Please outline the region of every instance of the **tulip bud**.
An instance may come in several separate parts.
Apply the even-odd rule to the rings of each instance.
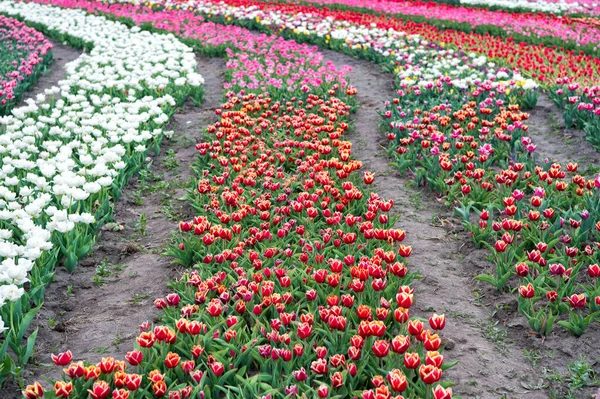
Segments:
[[[437,385],[433,390],[433,395],[434,399],[452,399],[452,389],[450,388],[444,388],[440,385]]]
[[[429,318],[429,323],[432,329],[436,330],[440,330],[444,329],[446,323],[446,319],[445,315],[440,315],[434,314]]]
[[[41,385],[37,382],[36,382],[32,385],[28,385],[24,391],[22,392],[23,396],[27,399],[42,399],[44,396],[44,391]]]
[[[67,352],[60,353],[57,355],[52,354],[51,357],[55,365],[60,366],[65,366],[69,364],[71,362],[72,358],[72,354],[70,350],[65,351]]]
[[[73,386],[72,382],[57,381],[54,386],[56,398],[68,398],[72,392]]]
[[[317,391],[319,398],[327,398],[329,394],[329,389],[326,385],[322,384],[323,385],[320,385]]]
[[[423,382],[428,385],[432,384],[438,381],[441,377],[442,373],[441,369],[438,368],[432,365],[421,365],[419,369],[419,374]]]

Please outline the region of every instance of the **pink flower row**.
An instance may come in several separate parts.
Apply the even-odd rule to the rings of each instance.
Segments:
[[[45,56],[52,47],[52,44],[44,38],[43,34],[25,25],[20,21],[0,15],[0,71],[2,71],[0,78],[0,105],[5,106],[10,102],[14,100],[17,95],[16,91],[18,85],[34,73],[36,66],[42,62]]]
[[[312,3],[323,5],[340,4],[353,7],[367,8],[379,12],[385,13],[410,15],[469,24],[474,27],[485,25],[495,25],[504,30],[509,34],[520,34],[528,36],[550,36],[559,38],[565,41],[571,41],[581,45],[586,45],[592,43],[600,43],[600,29],[596,27],[569,18],[559,17],[550,14],[532,13],[517,13],[502,11],[494,11],[481,8],[475,8],[464,6],[459,7],[433,2],[381,0],[374,0],[367,2],[363,0],[302,0]]]

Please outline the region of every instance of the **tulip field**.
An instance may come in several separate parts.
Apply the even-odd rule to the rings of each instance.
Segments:
[[[590,0],[373,0],[0,0],[0,398],[150,399],[285,398],[438,399],[461,398],[600,398],[600,4]]]

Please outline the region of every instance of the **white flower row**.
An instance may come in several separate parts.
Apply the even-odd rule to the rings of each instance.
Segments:
[[[107,198],[108,191],[131,161],[142,159],[149,142],[163,133],[161,128],[168,120],[167,109],[176,104],[172,95],[203,84],[203,78],[195,72],[196,64],[192,49],[178,41],[173,35],[153,34],[77,10],[60,8],[33,3],[0,1],[0,12],[19,17],[92,44],[94,49],[66,66],[66,78],[24,106],[13,110],[12,115],[0,119],[0,258],[0,306],[20,298],[23,293],[21,285],[28,281],[28,275],[38,258],[53,247],[52,234],[67,234],[80,225],[94,223],[94,201]]]

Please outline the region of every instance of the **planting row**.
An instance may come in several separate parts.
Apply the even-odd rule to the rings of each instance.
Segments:
[[[459,207],[466,220],[472,207],[494,213],[503,212],[500,217],[513,216],[522,223],[529,219],[529,207],[505,210],[503,199],[510,197],[515,189],[530,197],[538,186],[543,190],[544,205],[539,212],[551,207],[555,229],[541,228],[548,235],[537,236],[537,242],[515,241],[515,257],[497,260],[499,282],[483,276],[502,290],[512,274],[513,262],[521,263],[529,252],[545,241],[554,241],[557,234],[564,235],[557,243],[551,243],[549,260],[564,266],[566,273],[559,273],[565,284],[558,284],[556,274],[533,272],[527,276],[540,287],[536,292],[556,292],[563,301],[552,308],[544,301],[544,307],[529,306],[527,313],[533,328],[545,334],[549,332],[554,321],[564,314],[561,325],[579,335],[597,314],[594,268],[597,255],[589,244],[594,238],[598,204],[595,200],[595,182],[574,173],[574,180],[566,180],[561,166],[537,165],[532,155],[536,147],[526,135],[527,128],[524,122],[528,117],[515,102],[519,100],[525,106],[536,101],[527,101],[532,92],[514,82],[503,82],[499,79],[480,82],[474,80],[466,85],[470,89],[458,95],[454,93],[462,81],[441,78],[428,82],[421,77],[416,86],[413,73],[417,70],[413,52],[403,53],[409,75],[399,72],[398,97],[389,103],[383,119],[392,131],[389,139],[401,147],[397,162],[402,169],[413,168],[420,183],[426,183],[434,190],[448,196],[448,203]],[[357,55],[364,55],[364,44],[353,44],[352,39],[359,37],[377,61],[399,48],[397,41],[389,49],[364,40],[365,35],[377,32],[375,28],[330,28],[336,23],[343,27],[343,22],[333,20],[316,22],[310,16],[292,17],[285,14],[266,13],[255,8],[247,9],[208,5],[196,6],[206,14],[223,14],[246,21],[260,19],[259,24],[293,27],[296,35],[309,36],[334,48],[351,49]],[[573,262],[588,270],[589,281],[578,279],[576,272],[570,280],[569,262]],[[578,307],[566,306],[572,296],[586,295],[585,307],[589,310],[584,317]],[[493,230],[498,224],[481,223],[483,232],[473,231],[474,237],[496,231],[502,236],[507,230]],[[573,219],[573,229],[582,227],[576,235],[571,232],[559,221]],[[580,258],[573,260],[564,253],[571,247],[577,247]],[[346,41],[338,46],[333,42],[341,30]],[[502,168],[511,178],[497,177],[496,167]],[[523,175],[515,174],[513,163],[517,163]],[[590,97],[596,98],[597,90],[586,90]],[[572,83],[566,90],[575,91],[580,87]],[[440,47],[430,46],[431,55]],[[485,242],[485,238],[476,238],[476,243]],[[508,199],[508,206],[518,206]],[[468,224],[470,230],[479,228]],[[539,295],[532,300],[539,302]],[[449,70],[451,62],[444,66]],[[473,66],[469,72],[478,70]]]
[[[503,10],[523,12],[540,12],[569,15],[572,14],[591,15],[595,16],[600,15],[600,7],[595,0],[431,0],[433,1],[446,4],[465,5],[496,10],[496,9]]]
[[[423,22],[441,29],[453,29],[466,32],[488,33],[494,36],[505,37],[509,36],[516,42],[524,41],[528,43],[562,47],[570,49],[583,50],[590,54],[599,54],[597,45],[600,32],[600,25],[581,18],[573,18],[537,13],[519,13],[489,10],[469,7],[459,7],[431,2],[382,0],[366,3],[359,0],[304,0],[293,2],[300,4],[318,4],[324,7],[395,16],[394,17],[421,23]]]
[[[41,33],[14,19],[0,16],[0,116],[7,115],[21,98],[24,92],[30,89],[44,70],[52,61],[51,43],[45,39]]]
[[[521,297],[519,309],[528,319],[532,329],[544,335],[549,334],[555,321],[576,335],[581,335],[587,326],[597,318],[600,308],[600,292],[597,281],[600,276],[599,262],[600,238],[600,176],[586,176],[586,171],[580,171],[577,164],[537,164],[533,156],[536,146],[527,135],[527,114],[503,99],[503,87],[482,91],[469,102],[448,101],[431,106],[420,101],[412,89],[398,91],[398,96],[386,103],[385,119],[391,151],[401,171],[412,170],[419,183],[444,196],[448,205],[455,207],[475,243],[489,247],[496,270],[493,274],[478,277],[502,291],[518,286]],[[474,211],[479,218],[471,219]]]
[[[589,141],[597,148],[600,141],[600,100],[596,76],[600,71],[600,59],[544,46],[533,46],[474,33],[470,34],[450,30],[440,31],[426,24],[415,24],[384,16],[376,16],[355,12],[282,4],[268,4],[252,0],[229,0],[220,3],[189,1],[184,4],[172,1],[156,0],[151,6],[154,10],[187,8],[201,13],[205,18],[227,24],[232,23],[250,28],[259,29],[327,47],[380,63],[388,70],[393,71],[405,85],[419,84],[421,90],[436,91],[449,78],[453,95],[468,98],[480,83],[487,79],[505,84],[511,92],[510,100],[528,108],[535,106],[538,94],[536,81],[547,89],[555,103],[563,110],[567,127],[583,128]],[[130,2],[123,0],[121,5],[103,6],[104,10],[126,6]],[[77,6],[77,2],[53,0],[60,4]],[[519,70],[531,79],[522,77]]]
[[[3,280],[0,289],[0,328],[5,334],[0,350],[0,381],[12,374],[17,375],[32,353],[36,332],[29,335],[26,345],[22,343],[30,324],[43,302],[45,286],[52,280],[55,264],[60,261],[72,272],[80,258],[90,250],[94,242],[96,230],[112,213],[111,200],[119,196],[121,187],[142,165],[150,147],[157,149],[162,136],[162,128],[177,105],[191,95],[197,100],[201,99],[203,78],[195,72],[195,59],[191,49],[171,36],[151,34],[75,10],[64,10],[32,3],[15,3],[3,0],[0,4],[0,12],[24,19],[57,39],[91,51],[70,64],[65,79],[22,107],[13,109],[12,115],[0,119],[0,150],[2,154],[0,182],[0,250]]]
[[[344,72],[322,62],[322,56],[307,46],[264,35],[253,35],[245,29],[203,23],[179,11],[143,12],[134,6],[111,9],[122,19],[130,17],[145,26],[177,32],[187,43],[209,54],[228,46],[224,105],[215,112],[221,118],[206,130],[204,143],[197,144],[198,159],[193,166],[198,178],[186,197],[199,216],[179,224],[181,230],[168,254],[188,269],[172,286],[174,293],[155,301],[155,306],[164,311],[160,325],[142,324],[136,348],[127,354],[126,363],[105,358],[97,365],[84,365],[65,352],[54,357],[55,364],[66,367],[67,380],[57,381],[46,397],[128,398],[134,396],[185,398],[210,397],[346,397],[356,395],[365,398],[423,397],[450,398],[453,392],[440,381],[443,371],[453,364],[444,360],[440,334],[447,320],[441,314],[422,320],[410,315],[415,296],[409,285],[413,277],[405,262],[412,249],[401,244],[406,232],[393,228],[394,220],[388,214],[394,203],[364,189],[374,180],[371,172],[360,173],[361,163],[352,158],[352,144],[344,140],[355,91],[345,80]],[[39,398],[44,394],[42,386],[34,383],[23,392],[27,398]],[[80,2],[79,6],[99,10],[100,3]],[[294,77],[301,65],[307,68],[302,77]]]

